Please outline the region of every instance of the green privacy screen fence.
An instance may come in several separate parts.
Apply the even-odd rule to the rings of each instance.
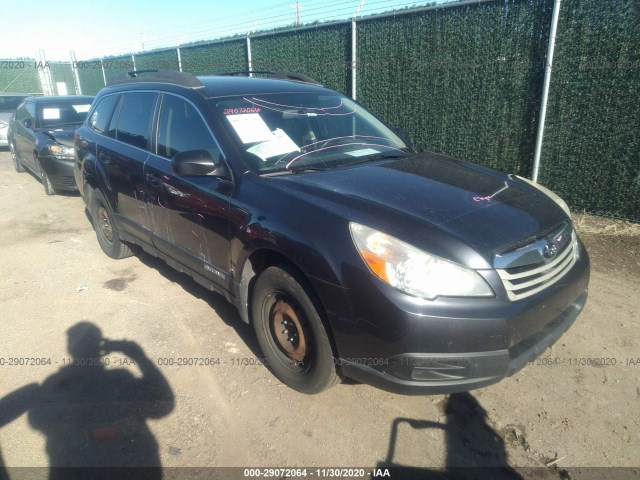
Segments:
[[[541,97],[554,0],[483,0],[357,19],[356,27],[356,98],[383,117],[390,124],[404,129],[417,146],[530,177],[541,108]],[[575,210],[640,221],[640,6],[636,0],[563,0],[561,6],[539,174],[540,182],[561,194]],[[253,34],[248,43],[245,37],[150,52],[78,63],[77,70],[83,93],[94,94],[104,85],[104,79],[118,71],[152,68],[181,69],[198,75],[247,70],[249,46],[253,69],[302,71],[329,87],[350,95],[352,86],[352,26],[350,21],[315,25],[285,31]],[[0,69],[0,89],[9,80]]]
[[[590,211],[640,220],[640,3],[636,0],[599,1],[595,0],[568,0],[562,3],[551,88],[541,160],[540,182],[560,192],[571,206]]]

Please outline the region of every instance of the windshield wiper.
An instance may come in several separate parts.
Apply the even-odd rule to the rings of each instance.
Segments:
[[[389,152],[385,153],[377,153],[366,156],[354,161],[345,163],[339,165],[339,167],[346,167],[359,164],[367,163],[373,161],[385,159],[389,159],[402,158],[408,156],[408,153],[402,152],[395,152],[391,153]]]
[[[302,167],[297,167],[283,170],[275,172],[271,172],[263,174],[263,176],[277,176],[281,175],[294,174],[310,172],[319,171],[325,171],[329,169],[328,167],[312,167],[306,166],[308,167],[300,166]]]
[[[293,174],[310,172],[317,171],[325,171],[329,169],[329,167],[321,167],[303,166],[299,166],[301,167],[296,167],[285,170]]]

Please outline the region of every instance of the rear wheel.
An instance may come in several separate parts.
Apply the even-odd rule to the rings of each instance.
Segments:
[[[320,392],[333,386],[338,380],[332,347],[325,326],[319,313],[305,287],[306,283],[291,268],[274,266],[266,269],[257,279],[252,296],[252,309],[254,330],[268,366],[275,376],[288,386],[301,392],[311,394]]]
[[[19,173],[23,173],[25,170],[19,158],[14,144],[12,140],[9,145],[13,164],[15,170]]]
[[[48,175],[42,167],[41,163],[36,159],[35,161],[37,165],[42,184],[46,195],[55,195],[57,192],[55,188],[52,185]]]
[[[119,239],[117,228],[113,220],[113,217],[107,202],[104,196],[100,190],[95,189],[91,197],[91,215],[94,229],[95,229],[98,241],[103,251],[110,257],[116,259],[126,258],[132,255],[131,249]]]

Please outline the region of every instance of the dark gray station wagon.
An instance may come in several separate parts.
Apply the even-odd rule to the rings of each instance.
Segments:
[[[131,246],[144,249],[226,298],[238,308],[242,320],[253,325],[266,365],[283,383],[308,394],[323,391],[344,376],[401,393],[437,393],[463,391],[488,385],[516,372],[554,343],[574,322],[586,302],[589,273],[589,258],[572,225],[567,205],[551,191],[526,179],[437,154],[417,152],[409,142],[358,103],[303,76],[279,74],[272,78],[225,76],[205,77],[159,72],[149,79],[132,72],[132,77],[100,91],[84,125],[77,131],[75,179],[93,220],[99,243],[107,255],[118,259],[131,254]]]

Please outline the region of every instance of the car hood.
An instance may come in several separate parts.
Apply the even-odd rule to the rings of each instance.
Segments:
[[[74,136],[75,132],[80,125],[74,125],[76,126],[54,129],[46,129],[41,131],[55,141],[60,144],[68,146],[73,146]]]
[[[330,209],[350,221],[361,222],[429,250],[429,243],[450,240],[467,245],[491,263],[494,255],[519,246],[547,232],[567,218],[558,205],[541,192],[510,175],[438,154],[424,153],[412,157],[347,167],[320,172],[285,175],[267,178],[267,184],[301,200]]]

